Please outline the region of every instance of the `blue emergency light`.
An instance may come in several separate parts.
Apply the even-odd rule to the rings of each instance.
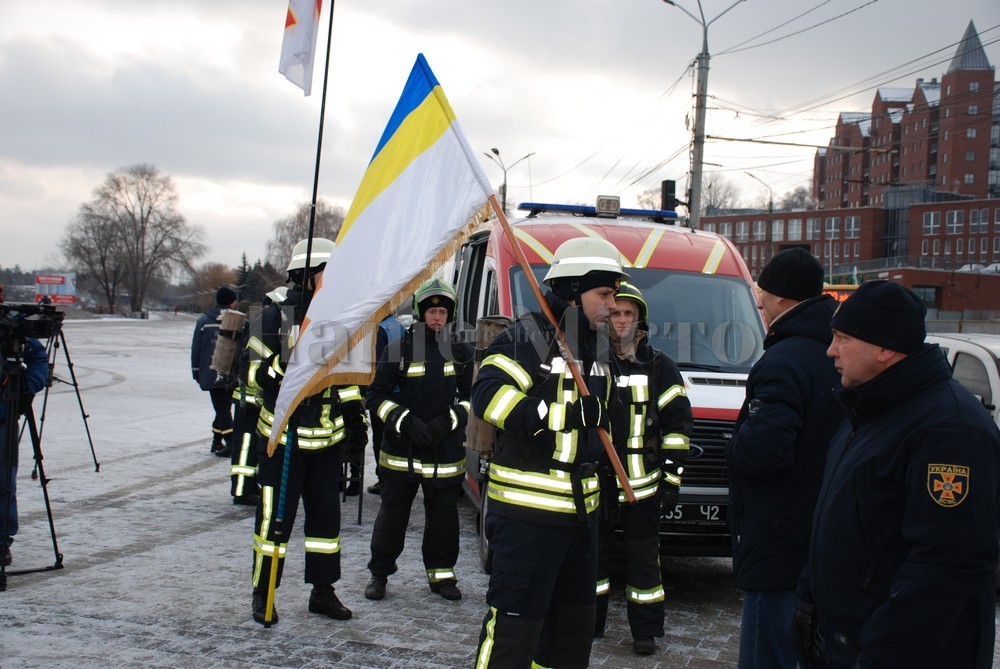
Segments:
[[[560,213],[583,217],[618,218],[640,218],[654,221],[675,223],[678,217],[676,212],[667,210],[642,209],[620,208],[620,199],[615,196],[598,196],[596,206],[525,202],[518,204],[518,210],[529,211],[529,217],[534,217],[542,213]]]

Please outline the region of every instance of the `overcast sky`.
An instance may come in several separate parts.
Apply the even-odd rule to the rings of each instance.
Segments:
[[[200,261],[237,265],[244,252],[251,262],[264,257],[274,222],[310,200],[315,165],[329,1],[324,1],[313,93],[309,98],[277,72],[287,0],[48,0],[44,3],[0,1],[0,266],[33,269],[63,266],[59,243],[76,211],[115,168],[149,162],[174,180],[179,194],[178,209],[188,222],[205,230],[209,251]],[[493,184],[500,185],[503,171],[481,154],[496,146],[508,167],[529,152],[535,155],[508,170],[509,201],[592,202],[598,194],[619,194],[626,206],[664,179],[677,179],[679,194],[686,186],[694,80],[692,64],[702,44],[702,25],[662,0],[336,0],[319,194],[347,208],[418,53],[425,54]],[[969,21],[973,19],[992,65],[1000,63],[1000,1],[991,0],[744,0],[701,0],[709,28],[709,135],[826,145],[840,111],[869,111],[876,86],[912,87],[916,79],[942,76]],[[767,190],[750,172],[779,195],[810,183],[814,147],[708,141],[705,172],[719,171],[742,189],[747,202],[767,199]],[[677,0],[678,5],[698,16],[698,0]]]

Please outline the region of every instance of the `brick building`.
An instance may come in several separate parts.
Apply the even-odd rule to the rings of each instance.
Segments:
[[[793,246],[805,247],[823,263],[829,283],[850,283],[877,278],[893,278],[922,294],[929,308],[951,311],[1000,310],[1000,91],[974,25],[971,21],[941,81],[917,79],[914,88],[878,88],[870,112],[842,112],[828,146],[818,151],[814,159],[813,194],[818,209],[795,211],[744,211],[701,217],[701,228],[727,236],[737,245],[755,277],[774,253]]]

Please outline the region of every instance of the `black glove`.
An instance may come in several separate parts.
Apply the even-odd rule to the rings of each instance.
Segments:
[[[348,431],[348,443],[350,452],[353,453],[361,452],[368,443],[368,434],[367,429],[349,428]]]
[[[432,443],[439,444],[452,432],[452,417],[449,410],[429,421],[427,425],[431,433],[431,439]]]
[[[662,513],[674,510],[679,498],[681,473],[684,468],[671,460],[667,459],[662,463],[661,468],[663,475],[660,482],[661,496],[660,508]]]
[[[815,612],[815,605],[800,601],[797,602],[792,624],[792,633],[796,647],[801,659],[807,664],[814,663],[820,665],[824,662],[822,647],[822,641]]]
[[[575,402],[567,405],[567,423],[571,428],[576,429],[600,427],[607,428],[609,423],[607,412],[601,399],[593,395],[579,397]]]

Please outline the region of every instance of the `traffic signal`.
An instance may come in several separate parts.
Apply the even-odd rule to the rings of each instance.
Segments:
[[[661,182],[661,210],[674,211],[679,202],[676,197],[676,182],[673,180],[665,180]]]

